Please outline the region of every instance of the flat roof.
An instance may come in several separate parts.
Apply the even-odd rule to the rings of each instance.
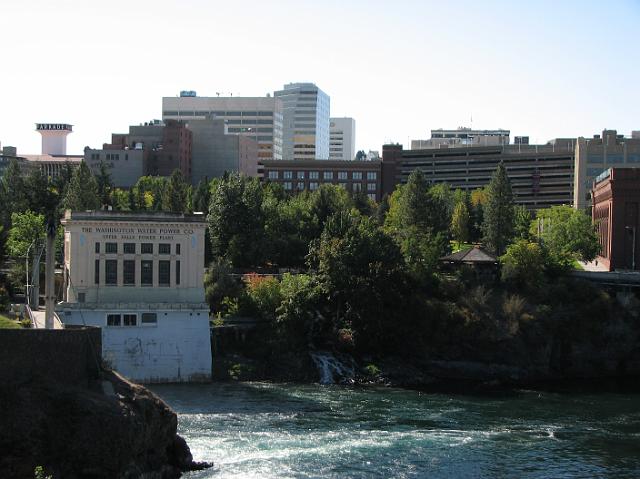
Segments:
[[[116,222],[131,221],[156,222],[174,222],[197,223],[206,223],[206,216],[202,213],[195,213],[191,214],[164,212],[134,212],[112,211],[105,211],[101,210],[97,211],[90,210],[84,211],[76,211],[66,210],[65,215],[63,220],[80,221],[112,221]]]

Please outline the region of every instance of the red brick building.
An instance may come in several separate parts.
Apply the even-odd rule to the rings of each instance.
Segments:
[[[593,185],[592,194],[593,205],[592,210],[593,221],[597,226],[601,250],[598,260],[610,270],[640,270],[640,235],[638,229],[640,225],[640,168],[610,168],[597,178]]]

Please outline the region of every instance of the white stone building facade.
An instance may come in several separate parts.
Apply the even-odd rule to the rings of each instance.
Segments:
[[[204,243],[206,228],[203,216],[165,213],[68,212],[62,222],[65,229],[65,255],[64,259],[65,299],[55,308],[65,324],[98,326],[102,328],[103,357],[119,372],[136,381],[148,383],[202,381],[211,379],[211,353],[208,308],[204,295]]]

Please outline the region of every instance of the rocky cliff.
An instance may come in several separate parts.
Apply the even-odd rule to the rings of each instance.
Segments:
[[[144,387],[131,383],[116,373],[104,372],[101,379],[89,382],[87,388],[31,375],[23,382],[17,381],[3,386],[0,392],[0,469],[3,477],[33,479],[36,466],[42,466],[46,475],[63,479],[86,478],[168,478],[180,477],[181,471],[208,466],[193,463],[188,446],[176,433],[177,415],[159,398]]]

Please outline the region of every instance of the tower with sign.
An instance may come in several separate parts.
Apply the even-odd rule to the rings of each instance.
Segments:
[[[42,154],[54,155],[66,155],[66,136],[72,132],[72,125],[60,123],[36,123],[36,130],[42,135]]]

